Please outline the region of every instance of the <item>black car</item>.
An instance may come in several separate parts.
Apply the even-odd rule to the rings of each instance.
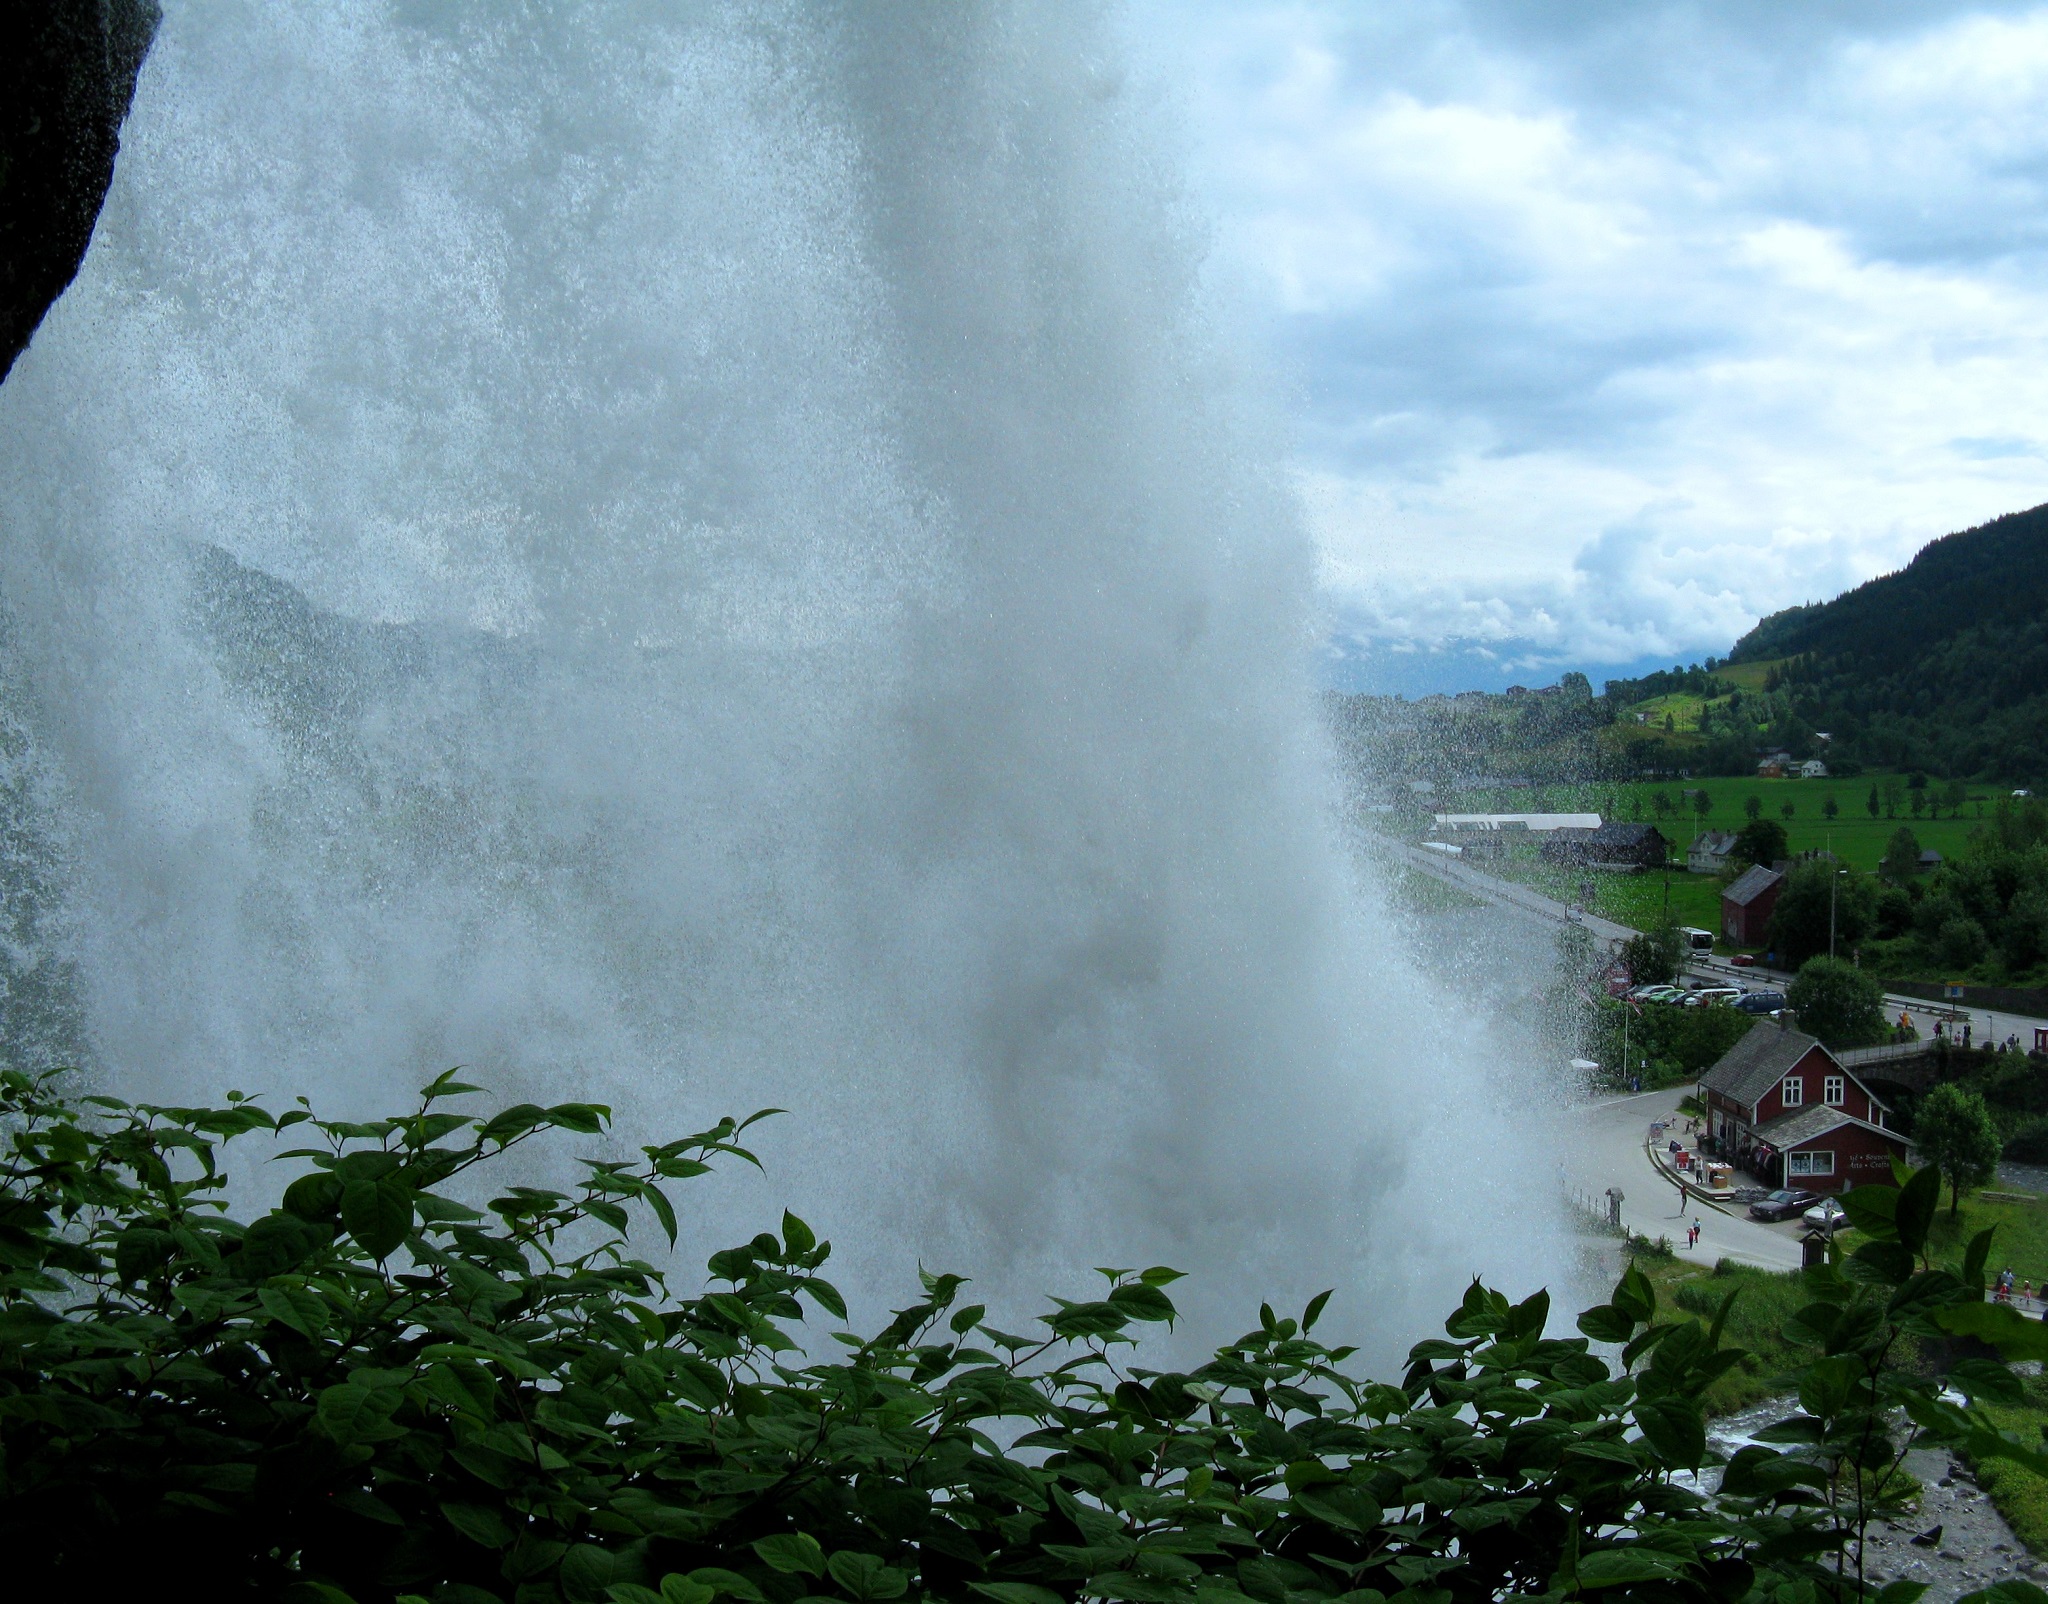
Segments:
[[[1809,1191],[1780,1189],[1772,1192],[1750,1206],[1748,1212],[1751,1218],[1764,1221],[1779,1221],[1799,1214],[1820,1201],[1820,1195]]]
[[[1786,1006],[1785,993],[1773,990],[1754,990],[1746,993],[1732,1003],[1733,1007],[1746,1013],[1758,1015],[1774,1014]]]

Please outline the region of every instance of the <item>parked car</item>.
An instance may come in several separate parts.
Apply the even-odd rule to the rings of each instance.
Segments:
[[[1772,1015],[1786,1007],[1786,999],[1783,992],[1767,989],[1760,989],[1744,993],[1733,1002],[1733,1006],[1743,1012],[1755,1015]]]
[[[1754,955],[1747,953],[1737,953],[1730,956],[1727,961],[1734,967],[1751,967],[1756,965],[1758,961]]]
[[[1688,993],[1684,1000],[1685,1006],[1702,1006],[1727,1004],[1739,1001],[1745,994],[1739,986],[1703,986]]]
[[[1833,1233],[1846,1218],[1847,1211],[1839,1201],[1830,1197],[1822,1200],[1819,1204],[1805,1211],[1802,1217],[1807,1226]]]
[[[1819,1194],[1802,1190],[1778,1189],[1751,1205],[1748,1211],[1751,1218],[1763,1221],[1781,1221],[1799,1213],[1821,1201]]]
[[[1687,995],[1683,988],[1667,984],[1650,987],[1636,994],[1636,1000],[1645,1002],[1664,1003],[1673,1003],[1682,999]]]

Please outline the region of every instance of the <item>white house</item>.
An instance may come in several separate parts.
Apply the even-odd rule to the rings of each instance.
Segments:
[[[1692,873],[1715,874],[1727,868],[1737,840],[1735,832],[1710,832],[1702,832],[1689,847],[1687,855],[1687,867]]]

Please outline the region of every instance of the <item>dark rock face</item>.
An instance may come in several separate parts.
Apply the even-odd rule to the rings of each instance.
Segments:
[[[0,379],[4,379],[49,307],[73,279],[87,246],[112,176],[120,128],[132,99],[135,82],[160,17],[156,0],[5,0],[0,6]]]

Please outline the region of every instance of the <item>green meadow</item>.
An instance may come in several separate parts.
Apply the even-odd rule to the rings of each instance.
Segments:
[[[1957,817],[1946,802],[1926,804],[1941,814],[1912,817],[1904,775],[1863,774],[1852,778],[1800,779],[1709,777],[1696,780],[1640,781],[1460,793],[1455,800],[1457,812],[1593,811],[1607,818],[1654,823],[1672,843],[1673,856],[1680,861],[1699,830],[1739,830],[1747,820],[1746,801],[1755,797],[1763,815],[1784,825],[1792,853],[1827,848],[1853,867],[1874,872],[1894,831],[1905,825],[1923,845],[1948,856],[1962,849],[1972,831],[2006,791],[1996,786],[1973,785]],[[1695,815],[1687,792],[1705,790],[1711,804],[1704,818]],[[1874,818],[1867,805],[1874,786],[1879,792],[1879,810]],[[1884,792],[1887,780],[1897,787],[1897,800],[1888,806]],[[1661,792],[1671,809],[1660,815],[1654,801]],[[1924,797],[1939,796],[1942,782],[1932,780]],[[1831,798],[1838,812],[1831,820],[1825,810]]]
[[[1541,861],[1538,837],[1484,866],[1566,903],[1581,903],[1599,916],[1642,929],[1669,921],[1719,932],[1721,883],[1717,876],[1691,874],[1684,867],[1687,850],[1700,831],[1738,831],[1748,820],[1748,799],[1786,830],[1791,853],[1829,849],[1847,865],[1874,873],[1895,830],[1910,828],[1922,847],[1950,857],[1963,849],[1972,831],[2006,791],[1998,787],[1972,786],[1958,816],[1944,800],[1940,781],[1929,781],[1920,818],[1912,816],[1905,775],[1866,774],[1850,778],[1801,779],[1705,778],[1695,781],[1643,781],[1459,793],[1452,812],[1589,811],[1606,818],[1655,824],[1671,843],[1671,869],[1633,874],[1561,868]],[[1705,790],[1710,806],[1703,818],[1694,812],[1688,791]],[[1876,816],[1868,808],[1873,787],[1879,796]],[[1825,811],[1831,798],[1837,810],[1832,820]],[[1656,810],[1660,792],[1668,811]]]

